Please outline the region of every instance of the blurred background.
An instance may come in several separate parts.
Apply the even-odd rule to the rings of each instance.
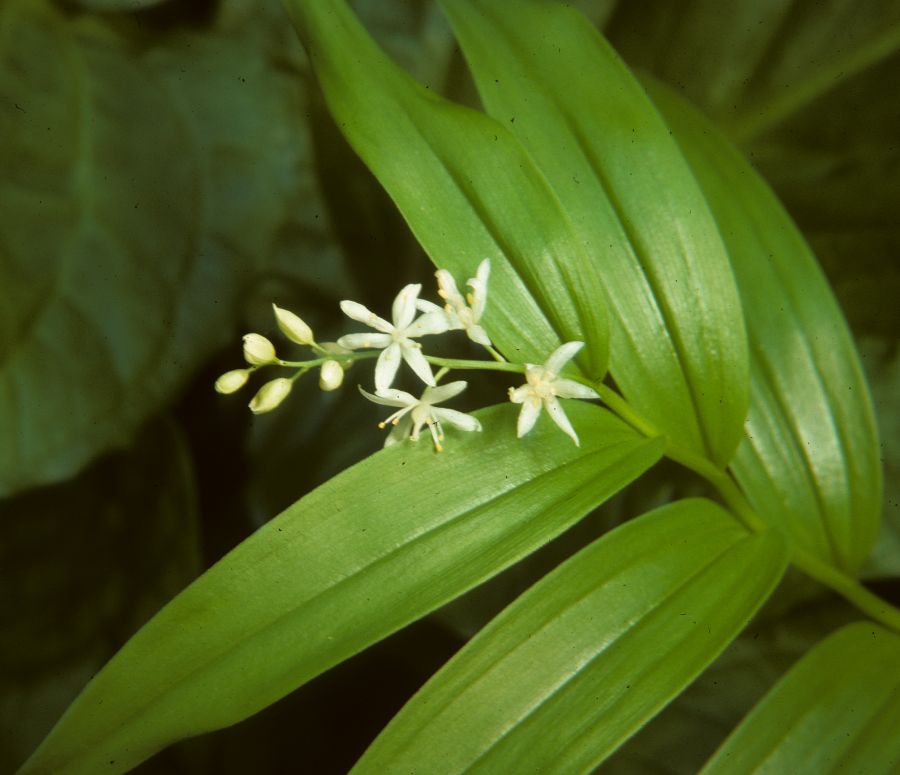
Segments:
[[[271,302],[300,313],[322,342],[350,331],[337,302],[348,297],[385,312],[401,284],[420,281],[430,290],[433,270],[384,193],[342,140],[324,108],[299,45],[277,0],[4,0],[0,5],[0,772],[10,772],[27,757],[88,679],[162,604],[259,526],[317,485],[382,446],[378,417],[354,388],[371,377],[357,365],[336,393],[322,393],[309,375],[277,412],[253,418],[246,407],[254,385],[235,396],[218,396],[211,387],[218,374],[242,365],[240,337],[251,330],[271,337],[285,357],[299,357],[275,330]],[[869,585],[896,602],[900,597],[900,157],[900,5],[893,1],[709,0],[582,0],[575,4],[604,32],[629,64],[676,87],[722,126],[769,180],[818,254],[857,339],[879,412],[886,472],[885,529],[866,573]],[[479,627],[533,581],[600,532],[673,497],[704,492],[702,483],[664,463],[538,554],[430,617],[333,670],[243,724],[171,747],[138,769],[143,773],[344,773],[397,709]],[[791,577],[750,628],[694,686],[602,768],[611,773],[692,773],[747,708],[808,645],[854,614],[803,579]],[[428,0],[358,0],[354,5],[368,28],[400,63],[435,91],[477,106],[468,72],[438,8]],[[507,383],[503,378],[470,391],[471,406],[494,403]]]

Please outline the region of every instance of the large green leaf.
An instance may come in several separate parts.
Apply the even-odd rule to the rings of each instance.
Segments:
[[[637,80],[584,18],[563,6],[531,0],[516,3],[515,13],[504,0],[442,0],[475,76],[481,96],[492,115],[508,123],[536,159],[577,226],[588,250],[600,256],[601,278],[608,292],[612,322],[610,371],[630,402],[675,442],[723,464],[730,459],[740,439],[748,403],[748,363],[741,307],[726,253],[704,198],[676,143]]]
[[[710,0],[689,0],[676,4],[663,0],[619,4],[605,32],[630,65],[647,69],[694,102],[739,144],[781,199],[813,247],[843,307],[855,334],[881,332],[893,337],[900,326],[900,264],[896,259],[900,235],[896,214],[900,206],[900,177],[886,172],[897,168],[900,152],[896,139],[900,128],[900,5],[894,0],[825,0],[814,4],[783,0],[735,0],[726,4]]]
[[[859,619],[859,611],[805,576],[789,571],[765,606],[721,655],[690,686],[603,765],[603,775],[695,775],[751,709],[797,660],[834,630]],[[798,593],[811,596],[798,603]]]
[[[265,707],[312,677],[465,591],[550,540],[654,463],[662,453],[662,439],[643,439],[604,409],[582,403],[569,408],[582,442],[580,449],[547,421],[525,440],[516,439],[514,406],[508,404],[481,412],[484,433],[451,438],[441,455],[425,444],[393,446],[352,467],[308,495],[249,538],[171,602],[132,639],[82,693],[22,772],[96,773],[124,771],[174,740],[232,724]]]
[[[239,332],[230,329],[241,294],[255,269],[280,265],[289,249],[294,276],[320,283],[335,263],[309,161],[301,83],[284,57],[272,64],[277,46],[267,25],[253,22],[232,33],[179,33],[160,38],[128,36],[88,15],[63,14],[41,0],[11,0],[0,7],[0,94],[8,108],[0,116],[0,283],[3,289],[0,323],[0,494],[69,477],[105,448],[128,444],[142,421],[173,396],[208,353]]]
[[[484,257],[492,259],[491,296],[485,318],[486,329],[509,358],[541,363],[560,341],[582,340],[588,343],[579,364],[592,378],[602,378],[606,368],[608,336],[603,288],[600,282],[598,245],[590,250],[527,153],[504,126],[482,114],[448,102],[420,85],[383,55],[342,0],[325,0],[313,3],[284,0],[297,27],[336,123],[400,208],[415,235],[438,266],[449,268],[461,279],[469,276]]]
[[[897,773],[900,765],[900,637],[874,623],[858,622],[839,630],[802,658],[753,710],[708,763],[702,772],[714,774],[813,772],[823,775],[843,773]]]
[[[733,471],[761,518],[787,531],[801,548],[838,567],[855,573],[873,546],[880,519],[882,483],[877,434],[869,393],[851,336],[826,281],[804,239],[767,185],[718,131],[672,92],[650,83],[651,93],[664,111],[709,200],[730,253],[743,302],[751,346],[751,407],[744,440],[733,462]]]
[[[521,596],[461,650],[401,711],[358,763],[353,773],[408,772],[449,773],[579,773],[591,770],[676,695],[729,643],[770,593],[785,569],[787,554],[783,540],[774,531],[751,536],[721,507],[700,498],[667,505],[620,527],[584,549]]]
[[[661,0],[646,0],[641,3],[619,3],[606,31],[629,63],[646,68],[679,89],[718,120],[732,135],[747,139],[783,122],[818,98],[900,49],[900,6],[893,0],[862,0],[850,4],[843,0],[826,0],[812,4],[790,0],[734,0],[726,5],[715,0],[689,0],[676,4]]]

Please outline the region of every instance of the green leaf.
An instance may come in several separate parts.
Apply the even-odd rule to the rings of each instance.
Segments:
[[[896,139],[900,130],[900,5],[892,0],[867,0],[849,5],[843,0],[826,0],[814,4],[741,0],[726,4],[696,0],[675,4],[650,0],[639,4],[620,3],[606,33],[631,66],[647,69],[691,100],[741,144],[742,149],[778,195],[811,244],[832,285],[855,334],[876,333],[893,337],[900,326],[900,264],[896,259],[900,229],[896,215],[900,205],[900,177],[884,171],[896,169],[900,154]]]
[[[786,568],[787,554],[783,540],[774,532],[751,536],[723,508],[703,499],[688,499],[660,508],[622,526],[590,545],[531,588],[481,631],[405,706],[357,764],[354,773],[400,772],[483,773],[526,772],[583,773],[596,766],[691,682],[734,637],[770,593]]]
[[[725,651],[690,686],[603,765],[603,775],[695,775],[751,709],[797,660],[832,631],[859,618],[859,610],[790,568],[769,601]],[[797,603],[798,592],[807,598]]]
[[[748,403],[748,363],[741,308],[725,249],[701,192],[670,133],[640,85],[598,33],[580,15],[563,6],[530,0],[517,3],[513,14],[504,0],[442,0],[472,69],[482,98],[491,114],[508,124],[536,159],[576,225],[588,251],[595,256],[609,300],[612,329],[610,371],[631,404],[677,443],[724,465],[730,459],[740,439]]]
[[[862,356],[871,385],[882,444],[881,451],[885,474],[885,491],[880,534],[861,574],[865,577],[889,577],[900,578],[900,352],[895,341],[862,342]]]
[[[802,658],[753,710],[708,763],[702,772],[712,774],[812,772],[826,774],[856,772],[870,774],[897,772],[900,762],[900,657],[900,637],[871,622],[858,622],[839,630]]]
[[[311,264],[297,259],[298,246],[311,243],[324,260],[307,272],[315,277],[334,257],[321,233],[304,138],[301,82],[273,58],[265,32],[252,23],[233,35],[171,35],[159,46],[141,38],[143,48],[87,15],[65,15],[40,0],[11,0],[0,6],[0,94],[8,107],[0,117],[0,284],[4,292],[0,321],[0,495],[71,476],[105,448],[129,444],[140,424],[178,390],[205,355],[228,340],[240,292],[254,268],[274,264],[289,243],[293,265]],[[285,170],[303,167],[300,175],[286,175]]]
[[[725,6],[709,0],[691,0],[675,5],[664,0],[651,0],[638,4],[620,3],[606,31],[629,63],[646,68],[686,94],[734,136],[743,139],[758,135],[781,123],[865,69],[879,63],[900,48],[900,8],[894,0],[867,0],[849,5],[843,0],[824,0],[815,4],[738,0]]]
[[[731,468],[761,518],[786,531],[799,547],[840,568],[856,572],[871,549],[879,527],[882,486],[877,433],[868,390],[853,341],[825,279],[803,237],[762,179],[714,127],[674,94],[650,83],[652,94],[665,113],[710,202],[729,250],[745,311],[751,348],[751,406],[745,437]]]
[[[77,4],[87,9],[94,11],[117,12],[133,12],[159,4],[165,0],[76,0]]]
[[[589,377],[600,378],[606,371],[608,335],[604,299],[596,254],[586,251],[580,236],[530,157],[505,127],[481,113],[450,103],[420,85],[383,55],[342,0],[326,0],[314,3],[284,0],[297,27],[331,111],[342,132],[388,192],[435,264],[454,273],[459,281],[471,276],[483,257],[492,260],[491,291],[484,324],[495,342],[511,359],[540,363],[561,341],[582,340],[588,344],[579,363]]]
[[[311,678],[467,590],[552,539],[660,458],[663,440],[641,438],[614,416],[595,406],[573,402],[567,409],[583,441],[580,449],[546,419],[524,440],[515,438],[515,408],[509,404],[480,412],[485,432],[451,437],[443,454],[436,454],[428,444],[394,446],[374,455],[315,490],[257,532],[191,585],[146,625],[92,681],[22,771],[71,773],[122,772],[175,740],[230,725],[260,710]]]

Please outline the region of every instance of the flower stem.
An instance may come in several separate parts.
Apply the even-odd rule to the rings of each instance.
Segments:
[[[425,357],[428,362],[432,364],[450,369],[485,370],[501,371],[522,374],[525,369],[524,365],[507,362],[488,361],[464,359],[452,359],[426,355]]]
[[[498,352],[495,348],[489,345],[485,345],[485,348],[495,361],[500,362],[507,362],[503,355]]]

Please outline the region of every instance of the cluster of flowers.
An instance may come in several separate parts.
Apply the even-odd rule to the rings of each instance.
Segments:
[[[311,347],[317,357],[306,361],[284,361],[277,356],[273,343],[257,333],[246,334],[242,344],[247,367],[226,372],[215,382],[218,393],[231,394],[243,387],[256,369],[272,365],[296,369],[291,378],[279,377],[264,384],[249,403],[250,410],[257,414],[273,411],[289,395],[294,381],[312,368],[319,368],[321,389],[334,390],[342,384],[345,370],[356,361],[375,356],[358,350],[380,350],[375,367],[375,393],[358,388],[369,401],[397,409],[378,426],[393,426],[384,445],[389,446],[407,438],[417,442],[423,427],[427,426],[437,451],[441,451],[445,424],[463,431],[481,431],[481,425],[474,416],[438,405],[460,394],[468,384],[462,380],[441,385],[437,384],[450,368],[447,364],[434,375],[430,360],[451,364],[453,368],[498,368],[497,361],[504,362],[503,370],[524,372],[525,384],[508,390],[511,402],[522,405],[516,429],[520,438],[533,428],[543,408],[553,420],[578,445],[578,437],[561,406],[559,398],[597,399],[599,395],[589,386],[557,375],[582,347],[583,342],[567,342],[555,350],[543,365],[525,364],[506,364],[480,323],[486,305],[490,263],[486,258],[466,284],[470,290],[464,297],[448,270],[437,270],[438,295],[444,302],[443,306],[419,298],[421,284],[409,284],[402,289],[393,303],[390,323],[357,302],[346,300],[339,305],[346,316],[367,326],[373,331],[345,335],[336,342],[317,343],[309,326],[298,316],[273,304],[277,326],[293,343]],[[416,339],[453,330],[465,331],[470,340],[483,346],[496,361],[451,361],[426,357]],[[420,398],[391,386],[403,361],[426,385]]]

